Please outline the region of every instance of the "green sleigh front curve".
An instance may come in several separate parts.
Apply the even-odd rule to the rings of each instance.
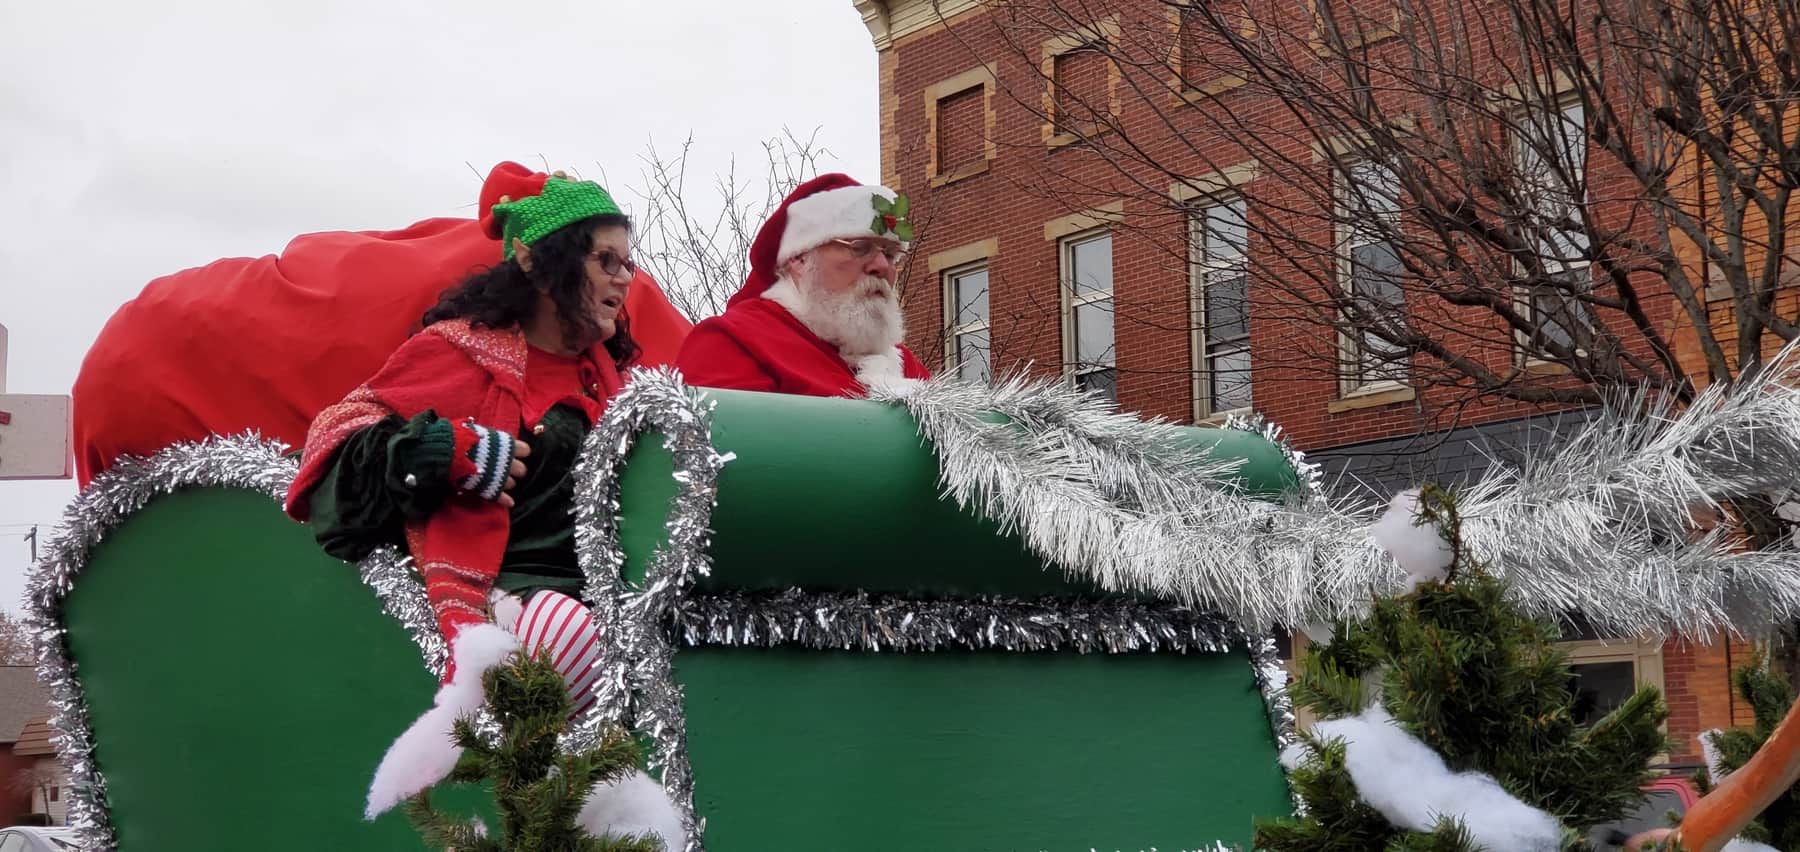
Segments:
[[[721,642],[717,628],[748,623],[718,616],[734,606],[884,605],[890,614],[983,612],[993,594],[1052,610],[1062,601],[1099,605],[1094,588],[1044,567],[986,521],[940,498],[931,457],[903,409],[872,403],[710,392],[712,443],[737,457],[720,471],[710,550],[716,569],[696,585],[674,655],[698,814],[710,849],[1175,849],[1248,842],[1253,817],[1286,814],[1290,806],[1258,680],[1240,641],[1189,613],[1187,638],[1167,637],[1160,647],[1192,653],[1082,654],[1076,630],[1050,650],[1008,654],[1005,641],[952,636],[931,654],[822,649],[766,637]],[[316,550],[306,529],[284,519],[275,500],[293,469],[268,444],[221,439],[122,468],[84,492],[34,586],[34,606],[66,625],[66,652],[80,671],[69,695],[92,735],[92,765],[105,780],[104,810],[90,814],[125,852],[210,849],[421,849],[412,829],[393,813],[370,825],[358,818],[369,775],[387,744],[429,701],[434,682],[406,628],[355,574]],[[626,577],[641,581],[648,554],[662,543],[675,466],[658,441],[642,441],[623,465],[617,519]],[[1250,432],[1195,433],[1250,462],[1239,470],[1244,490],[1278,492],[1294,480],[1279,449]]]

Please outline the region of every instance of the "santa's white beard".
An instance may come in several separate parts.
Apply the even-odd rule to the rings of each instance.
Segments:
[[[764,297],[780,304],[822,339],[836,346],[843,357],[852,363],[865,356],[890,354],[903,341],[903,320],[893,285],[878,277],[868,275],[846,290],[828,293],[816,283],[814,270],[808,265],[801,270],[799,283],[785,275],[765,292]]]

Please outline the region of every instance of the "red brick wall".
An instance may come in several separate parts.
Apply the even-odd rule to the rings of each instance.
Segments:
[[[1720,640],[1708,644],[1671,641],[1663,652],[1666,691],[1670,714],[1667,728],[1672,741],[1670,760],[1676,763],[1700,763],[1703,757],[1696,736],[1705,730],[1749,725],[1754,721],[1747,703],[1731,692],[1730,671],[1746,664],[1752,654],[1752,647],[1742,640]]]
[[[989,268],[996,370],[1026,368],[1052,374],[1062,365],[1058,244],[1043,235],[1046,221],[1127,196],[1113,244],[1120,402],[1128,409],[1186,420],[1193,411],[1192,353],[1185,247],[1186,221],[1145,197],[1156,192],[1153,174],[1133,174],[1144,182],[1134,185],[1113,165],[1081,146],[1046,147],[1040,99],[1048,89],[1038,58],[1041,35],[1001,34],[988,11],[956,16],[947,27],[901,36],[882,56],[893,77],[882,94],[884,174],[913,198],[922,236],[904,281],[910,345],[934,366],[943,362],[941,284],[922,256],[991,237],[1000,247]],[[1333,414],[1327,407],[1338,395],[1336,334],[1310,318],[1317,309],[1253,282],[1251,332],[1256,408],[1283,426],[1301,449],[1316,450],[1444,427],[1516,417],[1536,410],[1520,403],[1470,401],[1464,390],[1424,384],[1417,400]],[[997,154],[985,173],[935,187],[928,179],[927,87],[982,64],[992,65],[999,83],[992,99]],[[1250,158],[1240,142],[1197,121],[1176,134],[1145,130],[1132,136],[1178,172],[1198,176]],[[1096,68],[1081,67],[1079,90],[1091,106],[1116,101],[1122,121],[1135,128],[1157,128],[1161,120],[1114,70],[1110,88],[1095,83]],[[1462,324],[1484,363],[1504,365],[1513,357],[1509,334],[1474,320]],[[1127,31],[1172,26],[1161,3],[1140,0],[1107,5]],[[1297,150],[1305,151],[1309,137],[1279,104],[1247,100],[1233,104],[1277,129],[1285,119]],[[1277,275],[1275,253],[1252,237],[1251,252],[1262,259],[1252,277]],[[1654,298],[1649,308],[1654,325],[1672,330],[1673,299]],[[1602,169],[1590,191],[1597,198],[1617,196]],[[1293,258],[1296,268],[1317,269],[1328,257]],[[1432,307],[1427,310],[1457,326],[1457,310]],[[1245,90],[1222,97],[1261,98]],[[1320,245],[1329,241],[1329,230],[1317,230]],[[1300,228],[1309,220],[1294,213]]]
[[[922,235],[903,281],[910,345],[935,369],[943,364],[941,281],[926,267],[929,254],[992,238],[999,248],[989,261],[994,370],[1056,374],[1062,363],[1058,242],[1044,237],[1047,221],[1145,191],[1091,152],[1077,147],[1049,148],[1032,93],[1044,90],[1035,44],[1008,44],[985,11],[955,16],[947,27],[901,36],[882,55],[883,178],[910,195]],[[1534,410],[1521,403],[1469,401],[1458,389],[1424,386],[1416,400],[1334,413],[1328,407],[1338,396],[1336,335],[1306,317],[1316,308],[1264,292],[1253,278],[1251,331],[1255,408],[1283,427],[1301,450],[1317,450],[1442,428],[1516,417]],[[1184,235],[1187,223],[1163,207],[1127,198],[1114,240],[1115,322],[1120,404],[1127,409],[1182,421],[1193,412],[1192,354]],[[997,155],[980,174],[936,187],[928,180],[927,87],[984,63],[991,65],[999,83],[990,99]],[[1728,667],[1743,662],[1745,650],[1741,645],[1688,646],[1671,644],[1665,654],[1665,683],[1672,711],[1669,727],[1676,760],[1697,760],[1694,734],[1706,728],[1731,726],[1748,716],[1729,699]],[[1242,145],[1227,135],[1201,140],[1167,138],[1159,156],[1189,174],[1207,173],[1249,159]],[[1470,323],[1471,344],[1486,363],[1506,364],[1512,356],[1509,334]],[[1163,5],[1137,0],[1109,5],[1126,27],[1162,25]],[[1650,286],[1649,319],[1662,333],[1674,335],[1678,324],[1674,301]],[[1153,121],[1149,111],[1112,79],[1124,121]],[[1590,177],[1591,198],[1617,197],[1621,191],[1602,163]],[[1054,201],[1044,196],[1049,181],[1064,190]],[[1456,322],[1455,309],[1440,309],[1433,317]],[[1290,128],[1297,145],[1307,138],[1298,126]],[[1269,251],[1252,236],[1250,252]],[[1279,104],[1237,106],[1280,111]],[[1189,55],[1205,46],[1189,44],[1181,48]],[[1298,257],[1298,265],[1329,261]],[[1207,132],[1197,124],[1183,134]]]

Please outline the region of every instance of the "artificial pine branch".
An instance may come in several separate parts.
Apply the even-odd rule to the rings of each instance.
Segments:
[[[1309,650],[1289,691],[1294,700],[1323,719],[1355,715],[1376,699],[1401,727],[1442,756],[1452,771],[1479,771],[1492,777],[1511,795],[1556,817],[1566,828],[1562,844],[1567,849],[1586,848],[1580,834],[1592,826],[1621,816],[1641,801],[1650,758],[1667,747],[1659,726],[1667,713],[1658,691],[1647,687],[1590,727],[1575,723],[1573,677],[1554,628],[1522,615],[1505,600],[1506,586],[1466,556],[1453,493],[1427,486],[1419,499],[1421,522],[1434,524],[1452,550],[1451,571],[1444,582],[1425,582],[1405,596],[1376,601],[1365,620],[1335,624],[1331,642]],[[1343,764],[1343,744],[1302,738],[1308,758],[1289,775],[1305,817],[1257,825],[1255,848],[1275,852],[1348,849],[1400,852],[1460,852],[1475,848],[1463,826],[1447,821],[1424,833],[1397,830],[1361,801]]]
[[[576,822],[583,803],[596,785],[618,779],[637,765],[636,744],[622,732],[611,732],[597,748],[580,754],[558,754],[557,740],[566,727],[570,706],[563,679],[544,653],[530,658],[516,658],[483,674],[484,692],[502,730],[496,744],[487,745],[466,719],[455,723],[454,739],[464,752],[444,784],[491,783],[501,826],[497,836],[487,838],[475,822],[438,811],[431,803],[429,790],[408,801],[407,814],[430,848],[475,852],[655,852],[664,846],[656,837],[594,837]]]

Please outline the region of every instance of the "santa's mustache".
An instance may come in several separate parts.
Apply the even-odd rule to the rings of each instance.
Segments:
[[[892,283],[877,276],[866,276],[857,284],[856,291],[859,295],[870,296],[879,296],[885,299],[892,299],[894,295],[894,288]]]

